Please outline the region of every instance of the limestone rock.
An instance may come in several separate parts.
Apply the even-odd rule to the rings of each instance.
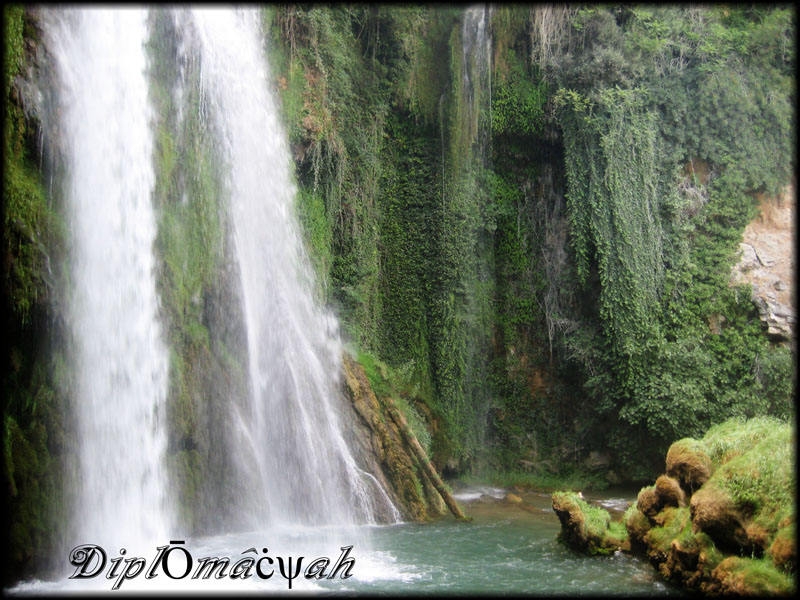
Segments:
[[[794,273],[794,217],[795,203],[794,184],[788,186],[780,198],[769,198],[762,194],[757,195],[760,201],[759,216],[745,228],[740,249],[740,258],[732,272],[732,282],[737,284],[750,283],[753,288],[753,299],[757,307],[760,318],[766,327],[768,335],[777,341],[793,341],[796,318],[793,295]]]
[[[354,418],[343,419],[345,434],[353,446],[361,467],[366,471],[372,473],[407,520],[424,521],[443,513],[446,509],[436,491],[426,479],[416,459],[405,445],[401,433],[386,411],[386,407],[376,397],[361,365],[344,353],[343,358],[344,373],[343,384],[344,391],[349,399]],[[389,520],[390,515],[380,515],[381,520]]]

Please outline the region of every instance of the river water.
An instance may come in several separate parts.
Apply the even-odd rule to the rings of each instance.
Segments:
[[[254,571],[249,579],[235,581],[229,577],[191,580],[200,557],[229,557],[232,564],[244,556],[294,558],[303,557],[301,576],[292,581],[292,592],[328,593],[425,594],[489,594],[678,596],[680,592],[662,581],[646,561],[619,553],[609,557],[585,557],[572,552],[556,540],[560,527],[548,493],[521,492],[522,503],[514,505],[504,502],[505,489],[464,485],[455,488],[455,494],[473,520],[465,524],[447,516],[430,523],[406,523],[352,527],[272,527],[267,531],[253,531],[202,538],[187,538],[184,545],[194,560],[190,576],[172,582],[160,571],[157,577],[148,581],[143,576],[124,581],[119,591],[217,593],[225,591],[247,594],[288,593],[288,582],[277,568],[269,580],[260,579]],[[69,580],[70,568],[57,582],[28,581],[6,592],[19,595],[40,594],[68,594],[79,591],[109,593],[115,580],[105,579],[104,574],[89,580]],[[330,557],[332,566],[341,553],[341,546],[354,546],[348,555],[356,559],[349,579],[306,580],[302,575],[311,561],[319,557]],[[586,496],[608,507],[614,518],[620,518],[627,502],[634,500],[634,491],[613,492]],[[182,575],[186,565],[179,551],[168,560],[172,574]],[[156,553],[155,549],[145,557],[149,565]],[[264,575],[268,573],[267,564],[262,562]],[[118,555],[109,550],[109,559]]]

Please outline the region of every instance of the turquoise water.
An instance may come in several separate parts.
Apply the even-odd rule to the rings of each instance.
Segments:
[[[588,594],[653,595],[676,595],[678,591],[660,580],[647,562],[621,553],[607,557],[587,557],[576,554],[555,540],[561,528],[551,507],[550,494],[520,493],[524,503],[514,505],[501,501],[506,491],[493,488],[478,490],[472,488],[456,494],[473,521],[463,524],[450,518],[427,524],[407,524],[373,530],[372,541],[375,547],[391,554],[400,572],[391,579],[376,579],[347,586],[350,590],[367,592],[460,593],[570,595]],[[626,507],[625,499],[596,496],[619,518]],[[332,582],[331,588],[342,586]],[[464,497],[475,498],[464,502]]]
[[[555,541],[561,526],[552,510],[549,493],[521,492],[522,503],[513,504],[503,501],[506,491],[498,488],[463,487],[454,493],[473,521],[465,524],[447,516],[431,523],[407,523],[388,526],[282,528],[186,539],[184,545],[195,561],[207,556],[229,557],[231,565],[246,556],[294,557],[303,557],[301,576],[292,582],[292,593],[447,594],[625,595],[648,596],[679,595],[679,591],[660,580],[648,562],[622,554],[605,557],[587,557],[576,554]],[[247,594],[288,593],[288,581],[276,571],[267,581],[254,575],[244,580],[224,578],[170,580],[163,574],[148,581],[142,576],[125,581],[117,593],[179,592],[202,593],[234,592]],[[68,580],[71,571],[65,558],[65,573],[53,581],[29,581],[5,591],[21,595],[87,593],[110,593],[113,582],[102,575],[90,580]],[[332,566],[340,554],[340,547],[352,545],[350,556],[355,559],[350,578],[307,580],[302,576],[309,564],[317,557],[330,557]],[[610,509],[613,518],[620,518],[634,492],[622,493],[586,494],[587,498]],[[176,560],[170,559],[171,572],[181,574],[185,569],[179,552]],[[141,554],[149,561],[155,553],[151,551]],[[118,556],[109,549],[109,559]]]

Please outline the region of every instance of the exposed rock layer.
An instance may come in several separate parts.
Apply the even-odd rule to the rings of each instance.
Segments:
[[[759,216],[750,223],[745,230],[740,248],[741,256],[732,273],[732,280],[736,283],[750,283],[753,287],[753,298],[758,308],[761,320],[766,325],[769,336],[778,341],[793,340],[795,323],[794,280],[794,215],[796,199],[793,184],[788,186],[779,198],[771,198],[759,193]]]
[[[388,411],[388,407],[377,398],[370,385],[363,367],[346,354],[343,358],[344,370],[344,388],[358,418],[346,419],[349,441],[365,464],[365,470],[373,474],[378,480],[404,518],[415,521],[424,521],[444,513],[446,509],[443,500],[430,481]],[[389,514],[382,515],[385,521],[391,519]]]

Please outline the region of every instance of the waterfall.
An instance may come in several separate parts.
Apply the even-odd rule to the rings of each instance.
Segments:
[[[343,399],[340,389],[341,351],[337,320],[313,302],[314,279],[294,210],[295,187],[292,181],[291,161],[271,82],[257,10],[211,10],[194,10],[176,15],[191,32],[200,61],[203,113],[216,137],[217,152],[222,158],[236,258],[239,269],[249,371],[250,397],[249,411],[239,420],[237,440],[249,450],[251,483],[242,508],[259,524],[349,524],[374,522],[376,501],[387,503],[394,515],[398,515],[385,493],[370,476],[360,470],[341,433],[339,422]]]
[[[478,5],[465,8],[462,23],[462,83],[469,110],[471,136],[478,139],[480,159],[484,159],[486,152],[486,145],[489,138],[491,118],[491,37],[489,29],[489,21],[491,17],[491,7],[484,5]],[[479,123],[481,104],[487,108],[488,123]]]
[[[161,56],[151,55],[155,21],[147,10],[65,10],[43,10],[42,22],[54,76],[54,106],[48,106],[48,140],[60,158],[70,243],[67,299],[75,387],[73,399],[78,455],[74,478],[74,506],[67,544],[99,544],[111,553],[146,554],[167,541],[191,536],[196,530],[182,530],[175,498],[180,487],[168,465],[168,410],[170,352],[158,289],[160,256],[155,253],[161,215],[154,207],[157,116],[152,78]],[[209,436],[224,466],[232,465],[218,498],[205,498],[199,490],[188,501],[220,507],[243,516],[235,525],[273,533],[284,527],[348,526],[374,523],[386,514],[398,521],[401,516],[375,477],[361,469],[344,435],[341,344],[336,317],[315,303],[313,273],[295,213],[292,165],[271,82],[257,10],[177,10],[169,10],[178,63],[199,66],[199,104],[183,101],[187,83],[180,67],[172,92],[178,126],[188,110],[196,110],[218,163],[214,168],[222,194],[216,200],[224,212],[239,289],[229,297],[232,312],[243,322],[242,351],[249,380],[249,400],[230,399],[230,405],[214,407],[227,417],[198,426],[233,428],[232,435]],[[226,520],[206,525],[223,545],[236,533]],[[291,550],[291,536],[277,542]],[[194,201],[183,188],[183,203]]]
[[[168,354],[162,338],[155,281],[154,243],[156,226],[151,196],[154,184],[153,145],[144,42],[147,34],[145,10],[70,10],[46,12],[45,27],[58,78],[60,148],[66,164],[65,194],[71,237],[70,259],[69,322],[73,342],[76,385],[75,411],[80,448],[73,529],[77,543],[97,543],[116,550],[121,547],[151,549],[154,542],[163,542],[171,532],[171,511],[167,501],[167,481],[164,460],[166,445],[164,406],[168,380]]]

